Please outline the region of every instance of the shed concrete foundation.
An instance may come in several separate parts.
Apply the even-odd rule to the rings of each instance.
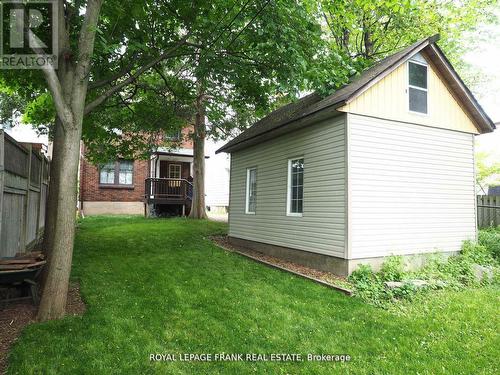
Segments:
[[[285,247],[268,244],[244,239],[233,237],[228,237],[229,241],[232,245],[278,258],[322,271],[329,272],[342,277],[347,277],[362,264],[370,265],[374,271],[379,271],[387,257],[380,257],[353,259],[346,259]],[[426,262],[432,253],[425,253],[421,254],[416,254],[402,255],[406,270],[415,270],[421,268]],[[457,252],[438,252],[443,260],[453,255],[457,255]]]
[[[229,237],[229,242],[233,245],[248,249],[275,257],[319,270],[329,272],[341,276],[348,276],[348,262],[346,259],[300,250],[258,242],[233,237]]]

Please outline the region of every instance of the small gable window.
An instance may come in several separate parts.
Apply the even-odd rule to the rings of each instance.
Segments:
[[[409,96],[409,110],[412,112],[427,114],[428,112],[428,102],[427,98],[428,94],[428,81],[427,74],[428,66],[422,63],[409,60],[408,65],[409,76],[408,74],[409,82],[408,92]]]

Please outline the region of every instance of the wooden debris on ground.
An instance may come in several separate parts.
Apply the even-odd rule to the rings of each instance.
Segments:
[[[0,259],[0,271],[8,271],[28,269],[41,266],[46,263],[44,254],[39,251],[29,253],[25,254],[16,254],[16,256],[12,258],[8,258]]]

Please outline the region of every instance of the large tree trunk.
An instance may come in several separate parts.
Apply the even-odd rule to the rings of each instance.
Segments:
[[[50,174],[46,207],[44,231],[43,250],[50,264],[50,259],[53,247],[55,226],[57,221],[56,218],[58,199],[58,189],[57,185],[59,180],[59,173],[60,169],[59,165],[61,161],[60,154],[60,149],[64,140],[63,135],[62,125],[59,119],[57,118],[54,125],[53,136],[52,158],[50,168]],[[45,267],[41,276],[41,284],[43,288],[47,277],[47,267]]]
[[[53,143],[51,159],[51,163],[48,196],[47,201],[44,236],[44,248],[46,255],[49,255],[52,248],[54,228],[55,228],[55,214],[57,207],[57,185],[59,168],[59,164],[61,159],[59,156],[63,140],[62,126],[60,120],[57,118],[54,125],[53,138]]]
[[[200,91],[196,103],[197,112],[195,119],[193,139],[193,153],[194,157],[193,164],[193,192],[192,205],[189,217],[196,219],[203,219],[207,218],[205,206],[205,185],[204,181],[205,173],[205,158],[204,151],[206,131],[205,116],[205,97],[204,93]]]
[[[58,164],[58,178],[55,182],[56,186],[58,203],[52,209],[55,216],[49,266],[38,314],[38,319],[42,321],[64,317],[72,258],[75,229],[77,194],[76,196],[77,177],[81,131],[81,124],[64,130],[64,143],[59,150],[60,159],[65,161]]]

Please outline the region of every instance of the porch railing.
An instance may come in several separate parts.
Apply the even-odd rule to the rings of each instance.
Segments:
[[[145,183],[145,198],[147,199],[176,200],[175,201],[192,199],[192,184],[185,179],[169,178],[146,178]]]

